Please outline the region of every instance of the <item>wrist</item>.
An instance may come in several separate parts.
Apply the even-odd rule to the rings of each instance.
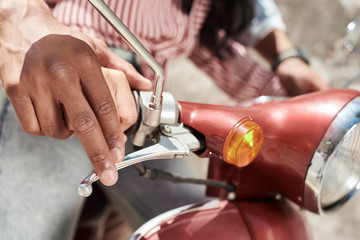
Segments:
[[[280,64],[288,59],[295,58],[296,58],[302,61],[308,65],[310,64],[309,58],[306,53],[302,49],[298,48],[291,48],[293,49],[286,50],[279,53],[274,59],[271,64],[271,67],[274,72],[276,71]]]
[[[295,48],[291,42],[284,31],[276,30],[276,29],[271,32],[255,46],[255,49],[259,52],[262,57],[270,63],[275,59],[278,54],[284,51]]]

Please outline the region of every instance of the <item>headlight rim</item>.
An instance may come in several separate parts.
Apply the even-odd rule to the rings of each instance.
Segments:
[[[321,140],[319,145],[315,152],[311,161],[306,175],[303,196],[303,204],[305,208],[313,212],[321,214],[327,214],[336,210],[345,204],[354,194],[360,188],[360,180],[354,189],[348,194],[332,204],[324,208],[321,201],[321,191],[323,186],[324,174],[326,174],[327,166],[329,164],[328,160],[332,153],[336,151],[337,147],[351,132],[354,127],[360,127],[360,97],[356,97],[346,105],[344,107],[336,116]]]

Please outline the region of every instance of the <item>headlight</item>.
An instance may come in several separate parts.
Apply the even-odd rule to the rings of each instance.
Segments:
[[[360,98],[358,97],[345,106],[338,114],[335,118],[325,134],[310,164],[306,178],[306,183],[304,193],[304,202],[306,208],[315,212],[326,213],[335,209],[342,205],[351,198],[360,186]]]

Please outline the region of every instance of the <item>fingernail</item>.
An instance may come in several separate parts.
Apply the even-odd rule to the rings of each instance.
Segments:
[[[116,163],[117,162],[121,162],[123,158],[123,154],[121,150],[118,148],[113,148],[111,151],[112,156]]]
[[[115,181],[116,176],[115,171],[111,170],[107,169],[109,170],[106,170],[102,173],[100,178],[103,184],[106,185],[112,185],[116,182]]]

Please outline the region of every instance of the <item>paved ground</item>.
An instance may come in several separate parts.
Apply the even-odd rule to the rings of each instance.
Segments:
[[[292,0],[275,0],[278,4],[288,28],[288,33],[293,42],[297,45],[304,47],[312,57],[312,64],[323,76],[334,82],[333,76],[339,72],[331,63],[325,60],[328,53],[336,39],[342,34],[348,22],[360,16],[360,1],[356,0],[338,0],[334,1],[320,0],[313,1],[309,0],[296,1]],[[201,102],[218,103],[234,103],[226,95],[219,91],[205,75],[197,70],[185,59],[180,59],[172,62],[169,78],[171,81],[166,88],[173,93],[178,100],[189,100]],[[356,206],[360,199],[360,194],[357,194],[344,208],[329,216],[319,216],[305,212],[306,217],[309,223],[314,240],[321,240],[325,239],[329,240],[342,239],[351,240],[360,239],[360,231],[357,226],[360,226],[360,207]],[[202,174],[207,167],[202,164],[196,164],[199,160],[194,157],[192,161]],[[198,92],[199,86],[201,86],[202,92]]]

